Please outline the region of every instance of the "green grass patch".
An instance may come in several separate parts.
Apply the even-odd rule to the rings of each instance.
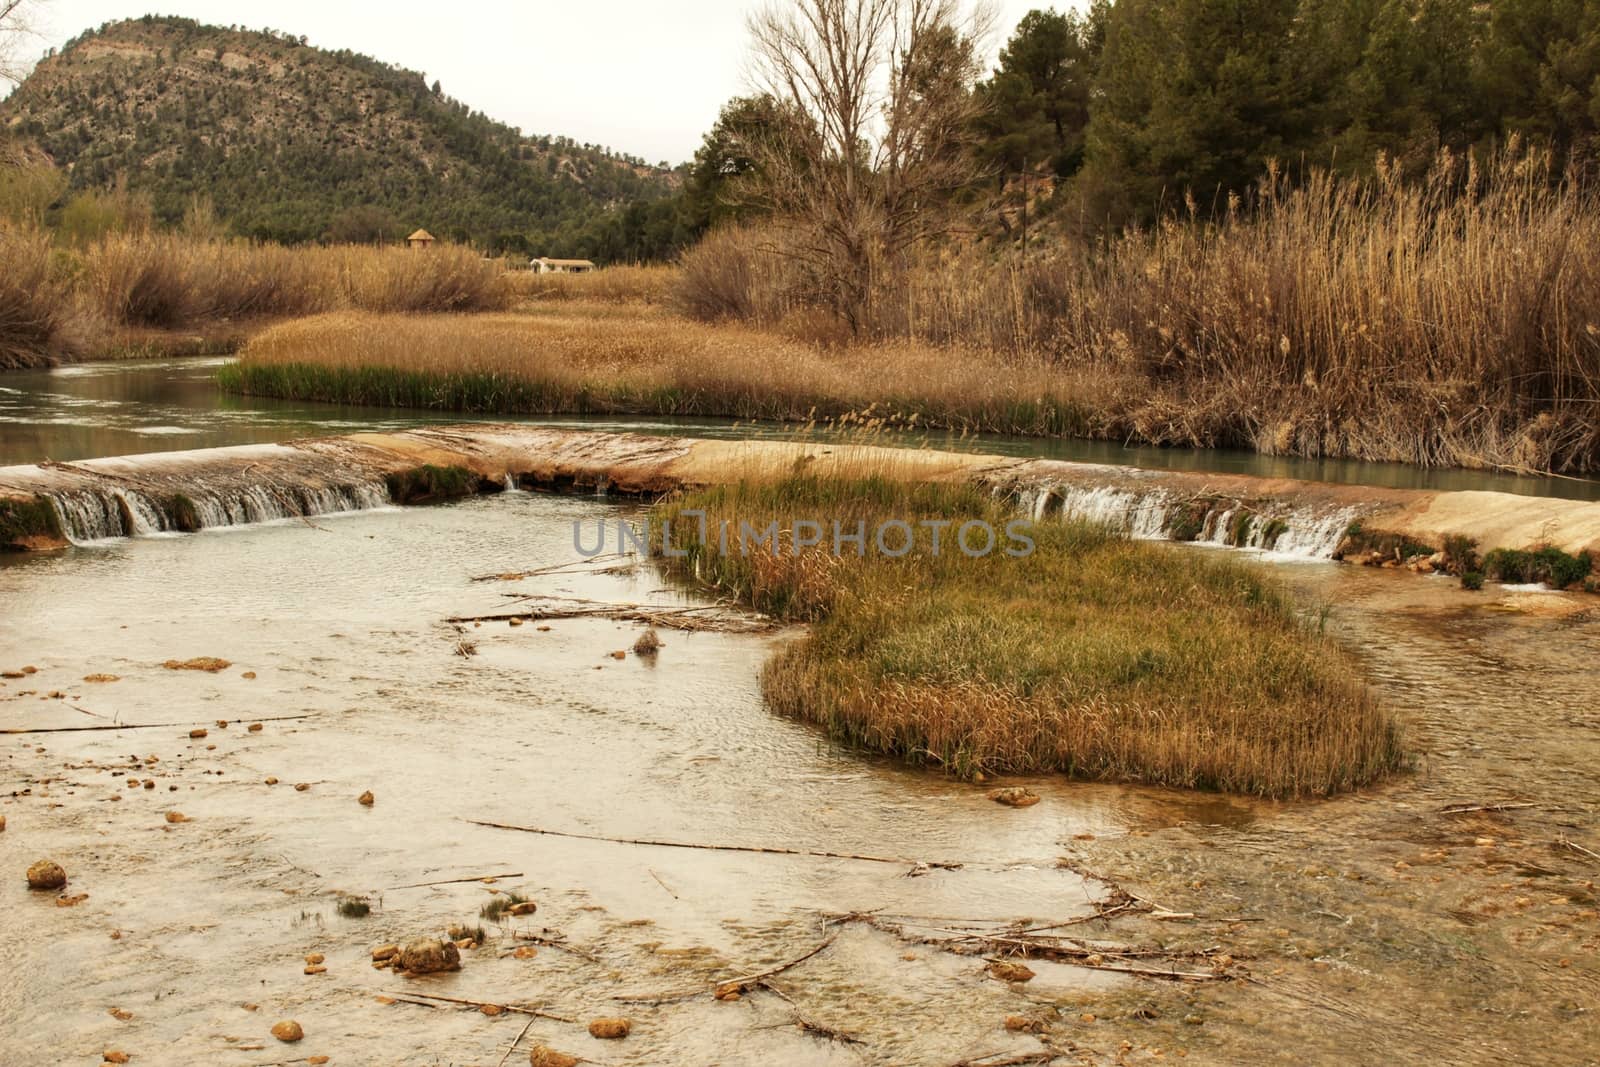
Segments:
[[[37,495],[29,499],[0,498],[0,551],[26,551],[41,541],[62,542],[64,537],[56,511],[47,498]]]
[[[1528,550],[1496,549],[1484,556],[1483,569],[1488,577],[1502,582],[1523,584],[1544,583],[1556,589],[1563,589],[1581,582],[1592,572],[1592,559],[1587,552],[1574,556],[1552,546]]]
[[[685,557],[661,560],[668,572],[778,617],[813,623],[808,635],[782,647],[763,669],[763,691],[773,710],[823,726],[840,743],[946,769],[954,774],[1042,772],[1279,796],[1324,794],[1365,784],[1402,764],[1401,731],[1368,691],[1350,657],[1299,613],[1284,587],[1260,566],[1125,539],[1098,527],[1068,523],[1033,524],[1034,552],[1019,558],[997,552],[975,559],[952,550],[950,539],[961,522],[982,519],[999,531],[1016,515],[967,485],[914,484],[873,477],[833,480],[793,475],[778,481],[728,485],[676,497],[661,508]],[[868,553],[835,555],[829,542],[797,552],[785,534],[775,557],[767,548],[740,549],[739,526],[787,528],[797,518],[852,531],[865,521]],[[887,520],[953,520],[936,557],[926,536],[902,559],[875,553],[872,532]],[[706,511],[709,536],[703,544],[687,508]],[[729,523],[728,552],[718,544],[723,521]]]
[[[404,505],[420,504],[458,498],[474,494],[483,480],[475,473],[463,467],[426,465],[385,475],[385,483],[393,503]]]

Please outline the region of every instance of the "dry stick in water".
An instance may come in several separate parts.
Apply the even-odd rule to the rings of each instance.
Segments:
[[[580,562],[571,561],[525,571],[482,575],[470,577],[470,581],[477,583],[485,582],[521,580],[525,578],[573,572],[583,573],[589,570],[592,564],[615,559],[627,558],[627,553],[607,553],[602,555],[592,557]]]
[[[630,1003],[658,1004],[690,998],[708,992],[717,994],[746,991],[753,986],[765,985],[766,980],[786,971],[816,956],[833,944],[839,935],[836,932],[804,954],[779,965],[757,973],[716,983],[709,990],[702,987],[678,993],[665,994],[649,997],[640,997],[616,995],[612,999]]]
[[[425,993],[408,990],[399,992],[394,998],[399,1002],[407,1002],[400,998],[420,998],[424,1001],[437,1001],[445,1003],[481,1009],[485,1007],[498,1007],[505,1011],[515,1012],[566,1023],[576,1023],[575,1019],[536,1009],[507,1003],[477,1001]],[[439,1005],[410,1001],[418,1006],[435,1007]]]
[[[647,846],[767,854],[805,856],[862,861],[914,867],[920,864],[930,868],[945,870],[962,869],[963,863],[916,861],[899,858],[816,850],[791,849],[776,847],[708,844],[642,839],[629,839],[467,819],[470,824],[564,838]]]
[[[525,1025],[502,1056],[496,1067],[503,1067],[511,1055],[516,1049],[538,1017],[530,1015]]]
[[[437,886],[439,885],[481,882],[492,879],[524,877],[523,872],[511,872],[507,873],[464,877],[387,887],[391,890]]]
[[[557,938],[552,938],[521,931],[512,931],[513,939],[527,941],[563,951],[581,958],[598,965],[603,964],[600,959],[579,949],[572,947],[566,943],[564,934]]]
[[[68,732],[124,730],[161,728],[181,728],[213,725],[215,719],[202,722],[127,724],[113,724],[48,728],[9,728],[0,730],[0,734],[30,734]],[[286,721],[306,719],[314,716],[307,714],[300,715],[282,716],[250,719],[251,722]]]

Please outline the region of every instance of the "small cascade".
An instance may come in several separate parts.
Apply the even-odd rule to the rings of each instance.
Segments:
[[[72,543],[82,545],[116,539],[256,524],[286,519],[367,510],[389,506],[389,494],[382,481],[333,486],[286,486],[262,484],[209,488],[186,487],[180,492],[164,493],[118,485],[111,487],[78,487],[43,492],[54,508],[64,534]]]
[[[1360,516],[1357,508],[1291,504],[1280,500],[1252,501],[1207,496],[1183,497],[1166,488],[1058,484],[1022,487],[1013,493],[1018,508],[1036,521],[1055,519],[1101,524],[1136,539],[1184,541],[1254,550],[1282,557],[1331,560],[1350,525]]]

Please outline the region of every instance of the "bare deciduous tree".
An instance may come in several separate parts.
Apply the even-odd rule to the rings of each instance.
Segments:
[[[37,7],[36,0],[0,0],[0,83],[19,83],[26,74],[30,64],[25,62],[22,57],[28,50],[28,44],[36,35],[29,18],[30,10]]]
[[[754,81],[783,105],[782,118],[756,148],[758,163],[750,189],[790,229],[781,251],[800,260],[828,303],[858,330],[871,306],[877,272],[917,244],[946,231],[951,198],[980,176],[970,145],[977,102],[971,89],[980,73],[980,43],[991,22],[986,10],[966,13],[958,0],[796,0],[767,8],[751,18]]]

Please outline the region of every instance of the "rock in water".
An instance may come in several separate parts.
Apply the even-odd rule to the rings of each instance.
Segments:
[[[303,1028],[298,1022],[291,1020],[286,1020],[276,1023],[271,1029],[272,1036],[285,1043],[299,1042],[304,1036]]]
[[[6,818],[4,815],[0,815],[0,832],[3,832],[6,828]]]
[[[993,791],[989,796],[992,801],[1016,808],[1027,807],[1039,803],[1040,799],[1038,795],[1027,789],[1018,787],[1014,787]]]
[[[578,1067],[581,1061],[576,1057],[555,1050],[543,1045],[535,1045],[530,1052],[530,1067]]]
[[[59,864],[49,860],[40,860],[31,865],[27,871],[27,882],[30,889],[39,890],[57,890],[65,885],[67,878],[65,871]]]
[[[416,974],[424,974],[460,970],[460,951],[454,943],[431,938],[420,938],[409,943],[402,949],[399,957],[401,969]]]
[[[1026,966],[1021,964],[1003,961],[997,961],[988,966],[989,973],[994,977],[1002,981],[1019,983],[1029,981],[1035,977],[1035,972]]]
[[[631,1024],[628,1019],[616,1017],[602,1017],[591,1021],[588,1025],[588,1029],[592,1037],[599,1039],[619,1039],[627,1037],[631,1031]]]
[[[363,792],[358,798],[358,803],[364,806],[373,806],[375,798],[372,792],[369,790]]]

